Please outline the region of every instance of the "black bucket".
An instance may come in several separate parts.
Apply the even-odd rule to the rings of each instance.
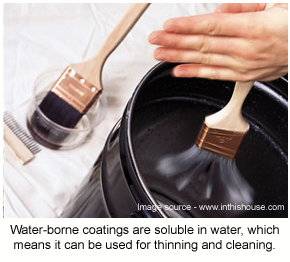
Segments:
[[[197,202],[192,192],[197,185],[189,185],[180,192],[176,187],[175,177],[169,179],[159,174],[156,170],[156,164],[164,155],[181,152],[192,146],[205,116],[221,109],[229,100],[232,94],[234,86],[232,82],[193,78],[175,78],[171,76],[171,71],[175,64],[167,63],[160,63],[147,73],[139,84],[127,105],[123,116],[110,133],[102,153],[86,178],[63,212],[62,217],[228,217],[230,212],[201,210],[200,204],[210,204],[206,200]],[[253,205],[243,207],[243,212],[232,212],[233,216],[244,217],[288,217],[288,163],[287,159],[288,137],[288,110],[287,93],[288,81],[285,77],[275,81],[264,83],[256,82],[245,102],[243,108],[243,115],[250,124],[250,130],[246,136],[236,157],[236,163],[241,173],[255,191]]]

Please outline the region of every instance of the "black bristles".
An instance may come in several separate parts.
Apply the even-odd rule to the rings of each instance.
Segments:
[[[63,127],[70,128],[74,128],[83,115],[74,108],[52,92],[50,90],[42,101],[39,106],[39,108],[43,114],[50,120],[55,123]],[[70,132],[57,128],[49,123],[44,117],[40,115],[38,111],[35,111],[30,119],[27,123],[29,129],[33,137],[40,143],[47,147],[53,149],[57,149],[61,147],[60,144],[66,139]]]
[[[33,138],[30,136],[28,134],[23,128],[13,117],[9,112],[4,112],[3,116],[3,120],[12,131],[25,145],[31,152],[31,153],[35,154],[39,152],[41,149]]]
[[[52,92],[50,90],[48,93],[42,101],[39,106],[40,109],[46,117],[53,121],[53,122],[58,124],[64,127],[71,128],[75,127],[75,126],[81,118],[83,115],[73,107]]]

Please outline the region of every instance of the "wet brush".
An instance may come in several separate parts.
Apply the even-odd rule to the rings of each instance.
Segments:
[[[250,204],[253,199],[253,190],[247,182],[241,175],[234,160],[236,155],[245,135],[249,129],[249,125],[242,116],[242,105],[253,85],[253,82],[237,82],[232,96],[228,104],[221,110],[216,113],[206,117],[200,129],[199,133],[193,146],[187,150],[178,154],[166,156],[158,162],[157,169],[161,174],[170,178],[175,177],[178,190],[182,190],[189,185],[193,186],[197,202],[210,204],[215,203],[237,203]],[[223,216],[228,216],[224,211]]]

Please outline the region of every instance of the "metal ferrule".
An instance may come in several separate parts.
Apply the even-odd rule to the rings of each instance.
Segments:
[[[81,113],[84,114],[88,111],[92,104],[94,103],[101,93],[101,88],[95,86],[89,82],[80,75],[73,69],[68,66],[50,90],[54,93],[67,103],[69,104]]]
[[[201,149],[203,149],[222,156],[233,159],[237,152],[244,137],[245,133],[240,132],[236,132],[225,130],[215,129],[208,127],[204,122],[195,141],[197,146]]]

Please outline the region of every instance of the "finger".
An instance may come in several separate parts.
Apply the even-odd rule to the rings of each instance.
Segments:
[[[249,12],[253,12],[262,11],[265,9],[266,5],[266,3],[244,3],[246,4],[240,3],[228,3],[230,4],[225,3],[227,4],[222,4],[217,7],[215,11],[215,12],[226,13],[236,13]]]
[[[213,79],[219,80],[242,81],[270,81],[278,78],[285,75],[285,69],[287,73],[287,69],[283,68],[275,68],[277,69],[269,68],[265,68],[253,70],[247,73],[243,73],[236,70],[232,68],[222,67],[197,64],[183,64],[175,67],[172,72],[173,76],[178,77],[187,77],[185,78],[193,77]]]
[[[266,60],[258,59],[251,59],[245,58],[241,56],[234,56],[230,54],[209,53],[205,53],[197,51],[185,49],[178,49],[162,47],[158,47],[154,52],[154,58],[157,60],[169,62],[179,63],[202,64],[206,65],[226,67],[231,68],[242,73],[246,73],[254,70],[269,67],[275,68],[274,63],[270,63]]]
[[[254,13],[241,13],[237,14],[223,13],[213,13],[211,14],[206,14],[195,16],[174,18],[169,20],[164,23],[164,30],[175,33],[184,34],[203,34],[221,36],[236,36],[249,37],[255,34],[257,24],[256,21],[257,18]]]
[[[243,75],[239,73],[232,69],[225,67],[212,66],[208,66],[197,64],[182,64],[184,65],[179,65],[175,67],[172,71],[173,76],[178,77],[183,77],[187,78],[191,77],[204,78],[220,80],[241,81],[246,81],[248,80],[243,80]]]
[[[256,79],[250,74],[244,74],[237,71],[231,68],[226,67],[212,66],[208,65],[192,64],[184,64],[178,66],[174,68],[172,72],[173,76],[179,77],[183,77],[187,78],[191,77],[204,78],[220,80],[239,81],[251,81]]]
[[[191,63],[209,65],[214,65],[230,67],[237,68],[241,68],[242,65],[238,62],[238,60],[228,55],[219,54],[211,53],[203,53],[195,51],[184,49],[173,49],[161,47],[155,50],[154,54],[154,58],[161,61],[180,63]]]
[[[199,35],[179,34],[171,33],[164,31],[157,31],[150,34],[148,40],[152,44],[153,44],[171,48],[188,49],[199,51],[205,53],[216,53],[234,55],[244,55],[246,50],[251,50],[250,43],[246,40],[241,38],[229,37],[220,37],[204,35]]]

